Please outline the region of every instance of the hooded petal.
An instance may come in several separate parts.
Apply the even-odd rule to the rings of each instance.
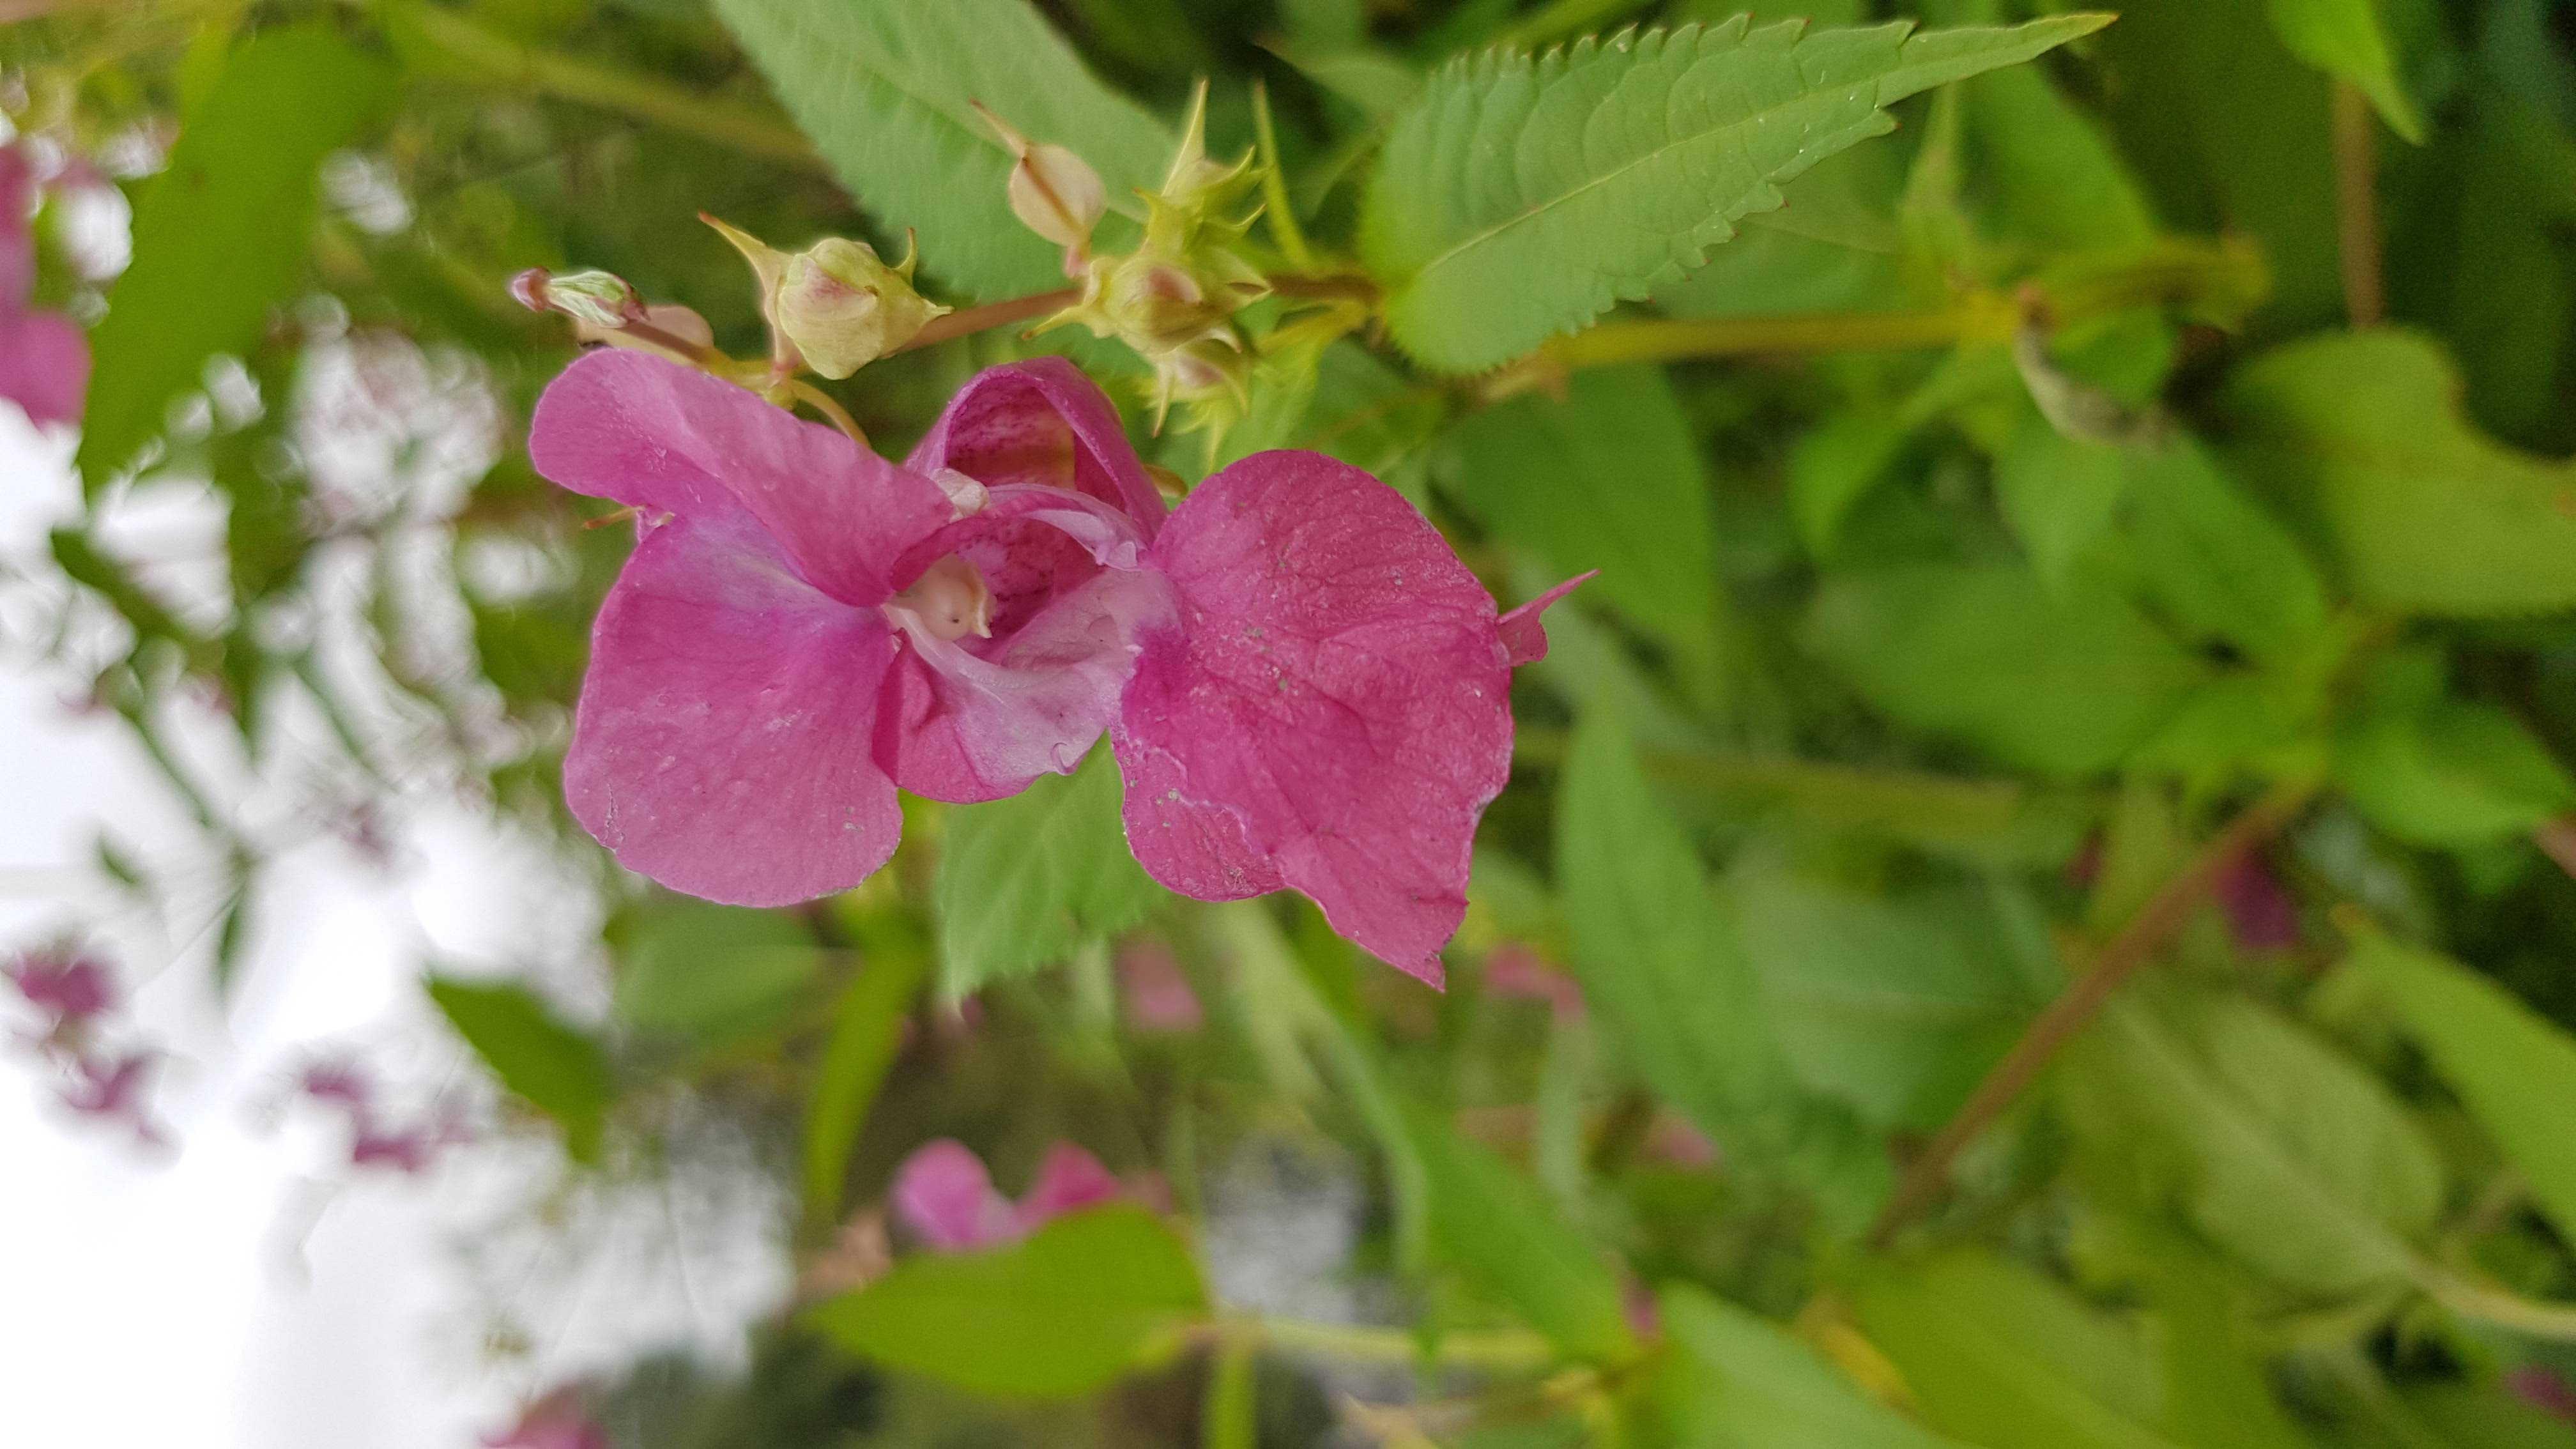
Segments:
[[[628,867],[682,892],[721,902],[767,906],[803,900],[852,886],[884,864],[897,843],[901,825],[894,787],[867,748],[895,645],[880,610],[846,606],[797,578],[778,542],[738,509],[707,518],[681,517],[647,531],[600,609],[565,770],[566,794],[575,817]]]
[[[992,1184],[984,1163],[965,1145],[943,1137],[918,1147],[899,1167],[890,1194],[894,1210],[907,1227],[927,1245],[941,1251],[966,1251],[1016,1240],[1023,1230],[1018,1215]]]
[[[1148,540],[1158,531],[1166,507],[1129,442],[1113,405],[1097,386],[1062,358],[1047,357],[985,369],[966,383],[907,459],[907,466],[925,474],[947,466],[990,486],[1037,484],[1073,490],[1114,506],[1135,520]]]
[[[1175,589],[1180,628],[1148,632],[1115,738],[1126,779],[1129,840],[1149,873],[1181,892],[1225,899],[1271,876],[1310,895],[1341,933],[1399,967],[1436,984],[1439,950],[1462,920],[1472,838],[1480,812],[1507,782],[1512,734],[1506,657],[1492,600],[1437,533],[1400,495],[1363,472],[1316,453],[1267,452],[1234,464],[1201,485],[1172,517],[1151,554]]]
[[[0,396],[16,402],[36,425],[76,423],[81,416],[92,359],[83,332],[66,317],[50,312],[11,313],[0,309]]]
[[[1142,567],[1142,534],[1128,515],[1085,496],[1049,487],[1007,486],[991,489],[987,508],[920,544],[898,567],[897,580],[952,552],[975,564],[997,599],[993,640],[941,639],[923,627],[906,625],[907,645],[893,670],[891,704],[880,720],[879,754],[902,787],[939,800],[969,804],[1014,794],[1040,773],[1070,773],[1116,716],[1144,629],[1171,617],[1170,592],[1160,575]]]
[[[742,514],[772,536],[802,577],[843,602],[876,605],[895,591],[890,575],[898,556],[953,517],[948,499],[931,480],[878,458],[832,428],[803,422],[740,388],[663,358],[632,351],[597,350],[576,360],[546,388],[532,420],[528,449],[538,471],[566,488],[660,513],[711,521]]]

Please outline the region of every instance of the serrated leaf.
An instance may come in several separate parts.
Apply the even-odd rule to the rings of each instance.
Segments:
[[[1913,1273],[1868,1278],[1853,1297],[1861,1328],[1893,1361],[1935,1425],[1988,1449],[2179,1449],[2157,1427],[2160,1411],[2156,1364],[2136,1326],[2102,1314],[2054,1282],[1997,1256],[1962,1252],[1938,1260]]]
[[[1164,1336],[1207,1311],[1207,1294],[1189,1250],[1170,1226],[1139,1208],[1114,1204],[1058,1218],[1017,1245],[983,1253],[914,1255],[869,1287],[820,1304],[805,1315],[812,1326],[850,1350],[887,1366],[975,1392],[1029,1398],[1065,1398],[1092,1392],[1136,1366]]]
[[[567,1150],[576,1160],[589,1161],[596,1158],[605,1113],[615,1096],[615,1084],[605,1051],[596,1039],[559,1020],[532,992],[518,985],[432,977],[426,991],[450,1024],[508,1091],[558,1123],[564,1129]]]
[[[1427,1176],[1433,1239],[1484,1299],[1513,1310],[1570,1356],[1596,1361],[1613,1361],[1636,1346],[1626,1321],[1619,1283],[1601,1253],[1564,1217],[1537,1185],[1480,1145],[1467,1140],[1445,1118],[1417,1106],[1406,1111],[1406,1125]]]
[[[2270,22],[2285,46],[2303,61],[2359,88],[2393,130],[2410,142],[2424,140],[2424,118],[2397,73],[2393,50],[2374,0],[2266,0]]]
[[[1887,1161],[1850,1115],[1800,1091],[1769,1036],[1758,985],[1718,910],[1693,846],[1649,788],[1616,711],[1597,703],[1587,709],[1567,755],[1558,802],[1557,875],[1575,973],[1601,1026],[1639,1077],[1734,1155],[1815,1187],[1839,1215],[1863,1216],[1885,1190]]]
[[[2115,1155],[2108,1168],[2163,1179],[2138,1184],[2151,1193],[2171,1195],[2206,1236],[2289,1287],[2341,1295],[2403,1283],[2418,1265],[2410,1242],[2430,1226],[2444,1197],[2443,1172],[2429,1139],[2375,1077],[2284,1019],[2246,1000],[2175,992],[2132,992],[2068,1049],[2061,1080],[2066,1104],[2095,1151]]]
[[[717,0],[716,9],[853,196],[891,230],[916,229],[926,270],[977,298],[999,298],[1063,286],[1060,250],[1023,226],[1009,209],[1005,188],[1012,155],[969,104],[979,101],[1032,140],[1066,146],[1087,160],[1104,179],[1113,209],[1142,214],[1132,192],[1158,184],[1172,154],[1173,139],[1152,116],[1093,77],[1069,45],[1023,0]],[[1116,250],[1120,223],[1113,218],[1102,230],[1103,243]]]
[[[1399,116],[1364,201],[1363,256],[1387,290],[1386,315],[1394,338],[1426,366],[1459,373],[1494,366],[1684,274],[1748,214],[1780,205],[1779,187],[1824,157],[1893,128],[1882,108],[1931,86],[2028,59],[2107,24],[2109,16],[2077,14],[2017,26],[1914,33],[1908,24],[1812,32],[1796,20],[1752,29],[1747,20],[1583,41],[1540,57],[1494,49],[1446,65]]]
[[[165,409],[174,397],[197,385],[208,357],[247,350],[261,335],[269,309],[292,285],[304,260],[315,209],[318,164],[391,102],[392,73],[322,28],[296,27],[261,33],[229,57],[214,88],[185,117],[166,169],[142,189],[134,208],[132,262],[107,292],[107,316],[89,333],[94,367],[76,462],[92,493],[161,431]]]
[[[1083,943],[1130,927],[1167,894],[1133,861],[1120,824],[1121,781],[1105,744],[1070,776],[1042,775],[1016,797],[952,810],[933,897],[939,919],[943,989],[960,997],[990,982],[1064,959]]]
[[[2389,992],[2437,1068],[2522,1173],[2543,1211],[2562,1234],[2576,1239],[2576,1133],[2569,1132],[2568,1109],[2576,1100],[2576,1038],[2482,975],[2449,958],[2402,944],[2372,930],[2357,938],[2352,960]]]
[[[2450,361],[2431,340],[2401,330],[2322,336],[2278,349],[2242,370],[2231,392],[2232,406],[2255,439],[2250,457],[2280,475],[2315,514],[2339,553],[2352,590],[2367,602],[2449,618],[2525,614],[2576,608],[2576,469],[2499,446],[2467,425],[2458,410],[2459,382]]]
[[[1586,591],[1671,648],[1689,678],[1705,682],[1714,670],[1719,603],[1710,489],[1701,448],[1662,368],[1628,367],[1583,371],[1570,378],[1563,401],[1529,394],[1474,416],[1453,434],[1456,453],[1444,490],[1501,538],[1529,552],[1556,578],[1599,569]]]
[[[1837,575],[1820,592],[1806,620],[1806,640],[1872,703],[1902,724],[1978,744],[2003,760],[2057,776],[2077,776],[2108,767],[2162,724],[2206,673],[2200,664],[2123,598],[2080,580],[2054,595],[2027,569],[2011,566],[1913,565]]]
[[[1663,1329],[1679,1349],[1655,1387],[1660,1402],[1683,1444],[1771,1449],[1948,1449],[1957,1442],[1932,1432],[1874,1398],[1811,1347],[1770,1322],[1685,1283],[1665,1286],[1658,1298]]]

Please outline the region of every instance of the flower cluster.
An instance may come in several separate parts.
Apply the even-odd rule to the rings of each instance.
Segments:
[[[311,1062],[298,1073],[295,1084],[298,1095],[343,1117],[348,1130],[348,1161],[353,1168],[388,1172],[401,1176],[417,1176],[426,1171],[445,1148],[470,1139],[462,1124],[452,1113],[438,1113],[404,1123],[390,1121],[381,1104],[373,1078],[353,1060],[335,1059]]]
[[[1545,650],[1537,615],[1563,587],[1507,616],[1412,505],[1369,474],[1313,452],[1268,452],[1232,464],[1168,509],[1099,389],[1057,358],[993,367],[969,381],[901,464],[716,377],[641,352],[600,350],[574,361],[540,399],[528,443],[535,466],[562,486],[633,508],[640,540],[599,613],[564,776],[573,814],[629,867],[684,892],[728,903],[777,906],[849,888],[888,861],[901,830],[896,788],[960,804],[1013,795],[1042,773],[1070,773],[1105,733],[1124,777],[1126,837],[1147,873],[1185,896],[1226,901],[1292,887],[1315,899],[1337,930],[1395,965],[1437,984],[1440,949],[1459,926],[1477,818],[1506,782],[1511,756],[1510,668]]]
[[[35,169],[23,147],[0,145],[0,396],[16,403],[38,425],[75,423],[80,417],[90,369],[90,354],[82,332],[69,318],[54,312],[28,309],[35,274],[35,246],[30,224],[34,209],[36,185]]]
[[[107,1022],[120,1003],[107,965],[86,952],[50,948],[26,952],[0,971],[41,1019],[42,1029],[27,1042],[58,1073],[58,1100],[75,1115],[126,1127],[140,1144],[166,1146],[169,1136],[152,1117],[144,1091],[160,1053],[145,1047],[112,1048],[105,1040]]]
[[[898,1169],[889,1199],[895,1215],[921,1244],[941,1253],[969,1251],[1012,1244],[1057,1217],[1112,1202],[1150,1200],[1154,1189],[1131,1187],[1109,1172],[1089,1151],[1061,1140],[1048,1147],[1028,1192],[1014,1203],[994,1187],[985,1164],[972,1150],[953,1140],[940,1138],[915,1150]]]

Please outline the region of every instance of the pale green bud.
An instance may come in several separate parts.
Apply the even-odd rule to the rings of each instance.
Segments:
[[[887,266],[867,243],[828,237],[787,260],[776,294],[774,321],[814,371],[827,378],[841,379],[908,342],[928,321],[951,310],[922,298],[910,283],[916,257],[908,256],[899,266]]]

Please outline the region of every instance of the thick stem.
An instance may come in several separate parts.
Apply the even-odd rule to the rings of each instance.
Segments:
[[[1245,1339],[1277,1349],[1359,1361],[1412,1363],[1424,1358],[1424,1341],[1407,1329],[1264,1317],[1223,1320],[1213,1326],[1222,1339]],[[1522,1330],[1498,1329],[1446,1332],[1436,1339],[1435,1361],[1451,1367],[1524,1368],[1552,1363],[1558,1355],[1542,1336]]]
[[[2355,329],[2377,326],[2385,317],[2381,239],[2376,191],[2376,120],[2367,97],[2349,81],[2337,80],[2332,89],[2332,130],[2340,273],[2348,321]]]
[[[2427,1295],[2456,1314],[2539,1339],[2560,1342],[2576,1342],[2576,1304],[2546,1302],[2479,1285],[2427,1264],[2414,1276]]]
[[[2035,1020],[1981,1082],[1974,1093],[1907,1168],[1895,1193],[1869,1232],[1872,1246],[1884,1249],[1902,1227],[1939,1198],[1947,1186],[1952,1162],[2035,1078],[2063,1044],[2088,1023],[2121,984],[2180,928],[2221,871],[2292,819],[2314,793],[2313,783],[2296,780],[2275,785],[2232,821],[2150,899],[2095,957],[2090,967]]]

